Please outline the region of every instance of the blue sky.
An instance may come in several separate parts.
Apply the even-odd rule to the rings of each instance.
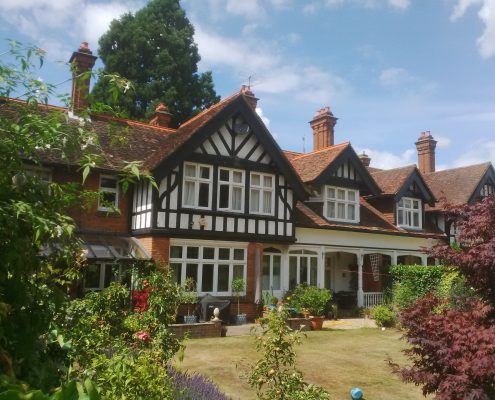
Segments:
[[[283,149],[302,151],[304,137],[307,151],[311,149],[311,131],[308,122],[319,108],[328,105],[339,120],[336,127],[336,143],[350,141],[358,151],[367,150],[375,167],[395,167],[416,162],[415,142],[421,131],[429,130],[439,142],[437,148],[437,168],[443,169],[495,159],[495,0],[183,0],[182,4],[196,31],[195,37],[202,59],[199,69],[212,71],[217,92],[224,97],[236,91],[251,78],[253,92],[260,98],[258,110]],[[112,19],[129,10],[134,12],[146,3],[141,0],[110,1],[100,0],[1,0],[0,5],[0,36],[38,45],[48,50],[48,61],[39,76],[49,82],[59,82],[71,77],[64,63],[84,39],[97,54],[97,41]],[[69,83],[59,88],[69,92]]]

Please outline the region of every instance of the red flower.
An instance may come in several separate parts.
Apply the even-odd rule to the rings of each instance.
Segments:
[[[136,311],[139,312],[146,311],[149,307],[148,303],[149,293],[149,288],[142,290],[134,290],[132,293],[132,299],[133,305]]]
[[[149,333],[145,331],[139,331],[136,333],[136,337],[140,340],[144,342],[146,342],[150,341],[151,338]]]

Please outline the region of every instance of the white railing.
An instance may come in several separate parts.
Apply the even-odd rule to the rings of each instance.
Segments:
[[[364,307],[369,308],[373,307],[377,305],[380,305],[384,303],[384,296],[383,292],[364,292]]]

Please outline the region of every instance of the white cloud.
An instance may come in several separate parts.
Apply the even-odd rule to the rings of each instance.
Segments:
[[[0,19],[16,27],[16,30],[33,40],[36,44],[45,48],[48,52],[48,56],[52,59],[61,59],[58,57],[66,57],[82,41],[88,41],[94,51],[97,47],[97,42],[99,38],[108,28],[111,20],[128,11],[135,11],[144,5],[144,0],[110,1],[103,2],[94,0],[1,0],[0,5]],[[59,36],[61,31],[66,33],[64,37]]]
[[[437,85],[435,82],[427,81],[412,75],[406,70],[403,68],[392,67],[382,70],[378,78],[379,83],[385,88],[389,90],[396,90],[407,95],[412,97],[423,96],[427,96],[432,94],[436,91]]]
[[[412,77],[405,69],[401,68],[397,68],[393,67],[394,68],[389,68],[382,71],[379,77],[379,82],[384,86],[397,86],[402,85],[411,81]]]
[[[451,139],[448,137],[435,134],[434,133],[434,138],[437,142],[437,147],[440,148],[446,148],[450,146],[451,144]]]
[[[254,37],[246,38],[240,38],[224,37],[213,32],[204,30],[199,24],[195,24],[196,28],[195,39],[202,57],[201,62],[206,69],[228,67],[234,69],[234,73],[241,77],[255,76],[254,84],[256,93],[277,94],[289,94],[298,99],[321,105],[327,103],[331,100],[348,93],[350,89],[348,83],[343,79],[326,70],[310,65],[301,64],[297,62],[287,62],[276,47],[266,43]]]
[[[364,151],[371,159],[371,163],[370,166],[376,168],[387,169],[396,168],[412,164],[416,162],[415,158],[417,153],[415,149],[409,149],[405,150],[402,154],[396,154],[385,151],[373,150],[374,149],[356,147],[356,151],[360,154]]]
[[[270,119],[263,114],[263,111],[261,107],[256,107],[255,111],[261,119],[267,128],[269,128],[270,124]]]
[[[352,4],[357,5],[364,8],[371,9],[375,9],[381,7],[387,6],[397,10],[404,11],[410,6],[411,2],[410,0],[323,0],[319,1],[315,1],[309,4],[306,4],[303,8],[304,14],[308,15],[315,14],[319,7],[330,8],[336,8]]]
[[[484,31],[481,36],[477,39],[477,43],[480,55],[484,58],[489,58],[495,55],[495,0],[458,0],[451,16],[451,20],[455,21],[462,17],[471,6],[479,6],[480,8],[478,14],[479,19],[484,23]]]
[[[478,140],[469,145],[463,152],[461,156],[453,163],[455,167],[465,166],[490,161],[495,164],[495,141],[493,140],[481,139],[483,140]]]
[[[388,0],[389,5],[393,7],[398,9],[403,10],[407,9],[410,5],[410,0]]]
[[[311,15],[315,14],[318,8],[318,4],[316,2],[312,2],[314,3],[305,4],[303,8],[303,13],[306,15]]]
[[[287,35],[287,41],[291,44],[296,44],[300,42],[301,40],[301,36],[298,34],[294,32],[292,32]]]

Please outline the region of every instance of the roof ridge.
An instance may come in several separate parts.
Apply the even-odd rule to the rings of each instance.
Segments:
[[[126,118],[116,117],[110,115],[104,114],[93,114],[90,116],[96,119],[107,120],[112,120],[118,122],[125,122],[133,125],[146,127],[159,130],[166,131],[170,133],[174,133],[178,130],[174,128],[172,128],[159,126],[157,125],[153,125],[149,123],[134,120]]]
[[[432,172],[425,174],[424,175],[428,176],[433,174],[445,172],[470,168],[482,166],[486,166],[488,167],[491,163],[491,161],[485,161],[485,162],[474,164],[463,166],[451,168],[446,169]]]
[[[211,111],[219,107],[228,101],[230,101],[234,98],[239,96],[243,94],[240,92],[236,92],[225,98],[214,104],[208,108],[202,111],[179,126],[179,129],[188,125],[205,114],[206,113]]]
[[[372,174],[384,173],[398,170],[411,168],[413,169],[417,169],[417,165],[415,164],[410,164],[405,166],[387,169],[381,169],[377,171],[369,171],[371,175]]]
[[[318,154],[322,152],[330,150],[337,147],[342,147],[349,146],[351,142],[347,141],[336,145],[328,146],[318,150],[307,153],[298,153],[301,154],[293,159],[293,160],[297,160],[301,158],[316,154]]]

